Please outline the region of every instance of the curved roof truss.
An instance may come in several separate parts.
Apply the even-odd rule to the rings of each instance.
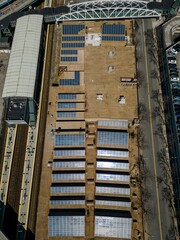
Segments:
[[[160,17],[162,13],[147,8],[147,1],[135,0],[100,0],[98,1],[90,1],[76,4],[68,5],[69,9],[69,13],[64,14],[60,16],[56,17],[56,21],[83,20],[107,19],[131,18],[141,18]]]

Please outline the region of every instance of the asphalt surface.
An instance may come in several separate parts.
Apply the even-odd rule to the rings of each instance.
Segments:
[[[152,60],[153,56],[150,54],[148,49],[150,48],[147,37],[145,37],[145,31],[148,29],[152,29],[152,19],[148,19],[144,20],[137,20],[138,25],[136,31],[137,51],[136,49],[137,57],[137,69],[141,76],[141,84],[138,91],[139,102],[143,105],[144,111],[143,109],[142,119],[140,122],[140,127],[143,133],[143,145],[141,150],[145,163],[147,170],[145,185],[145,188],[147,192],[147,198],[145,202],[145,208],[147,209],[147,213],[144,216],[144,231],[145,239],[168,240],[175,239],[174,235],[171,230],[173,229],[172,215],[167,202],[163,197],[162,191],[163,183],[158,183],[157,178],[162,176],[162,170],[159,164],[157,155],[160,150],[165,148],[165,142],[157,133],[159,126],[163,127],[162,116],[159,110],[159,115],[155,117],[153,113],[155,108],[159,106],[157,99],[152,97],[154,92],[160,89],[160,85],[157,79],[152,77],[152,72],[156,72],[157,66]],[[163,132],[160,133],[163,135]]]

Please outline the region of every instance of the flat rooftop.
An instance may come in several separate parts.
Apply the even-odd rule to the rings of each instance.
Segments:
[[[137,98],[137,85],[132,85],[124,84],[120,81],[121,77],[135,78],[135,68],[134,47],[117,46],[112,42],[104,44],[100,47],[96,47],[88,46],[85,50],[85,59],[88,59],[85,62],[85,90],[87,101],[87,107],[86,118],[100,118],[131,119],[136,116]],[[118,101],[120,96],[124,96],[125,100],[125,104],[120,104]],[[97,100],[98,94],[103,94],[103,100]],[[112,57],[108,56],[110,51],[113,51],[114,56]],[[109,72],[108,69],[111,65],[113,68],[112,72]]]
[[[55,67],[59,69],[49,90],[49,99],[45,137],[38,210],[37,217],[36,235],[37,239],[46,239],[54,236],[58,239],[65,239],[67,235],[72,239],[76,238],[82,240],[87,236],[94,239],[104,239],[109,236],[115,239],[123,238],[130,239],[133,234],[132,228],[136,227],[132,223],[133,212],[131,211],[130,180],[129,168],[137,155],[137,143],[130,138],[128,127],[137,116],[137,92],[135,58],[135,48],[133,42],[133,30],[132,21],[125,21],[65,22],[59,25],[59,36],[57,31],[58,42],[54,57],[58,63]],[[109,231],[104,230],[109,226]],[[117,225],[124,230],[121,231]],[[132,128],[136,133],[136,128]]]

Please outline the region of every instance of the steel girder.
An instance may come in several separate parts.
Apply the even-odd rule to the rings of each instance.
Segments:
[[[91,1],[80,3],[69,5],[66,6],[69,7],[69,13],[63,14],[60,16],[56,16],[56,21],[83,20],[109,19],[130,18],[143,18],[160,17],[161,13],[155,10],[151,10],[147,8],[147,1],[135,0],[101,0],[97,1]]]

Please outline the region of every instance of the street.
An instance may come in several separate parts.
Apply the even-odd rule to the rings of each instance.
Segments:
[[[136,33],[136,40],[137,46],[136,50],[137,62],[137,74],[139,82],[138,94],[139,102],[143,107],[143,112],[140,112],[140,129],[142,130],[144,143],[140,150],[145,163],[147,174],[146,180],[144,184],[145,186],[147,198],[144,204],[146,211],[144,215],[144,231],[145,239],[155,239],[159,240],[172,239],[176,239],[172,230],[173,226],[172,215],[168,205],[168,201],[164,197],[163,192],[164,188],[164,184],[157,179],[162,178],[162,166],[160,166],[158,157],[160,152],[166,150],[166,145],[165,138],[166,140],[165,130],[163,124],[163,111],[161,110],[162,106],[157,99],[157,98],[161,99],[160,90],[160,84],[157,76],[155,77],[158,67],[158,66],[151,51],[151,44],[149,44],[149,38],[145,32],[152,29],[153,19],[148,19],[144,20],[137,20]],[[155,114],[155,109],[156,111],[156,117]]]

